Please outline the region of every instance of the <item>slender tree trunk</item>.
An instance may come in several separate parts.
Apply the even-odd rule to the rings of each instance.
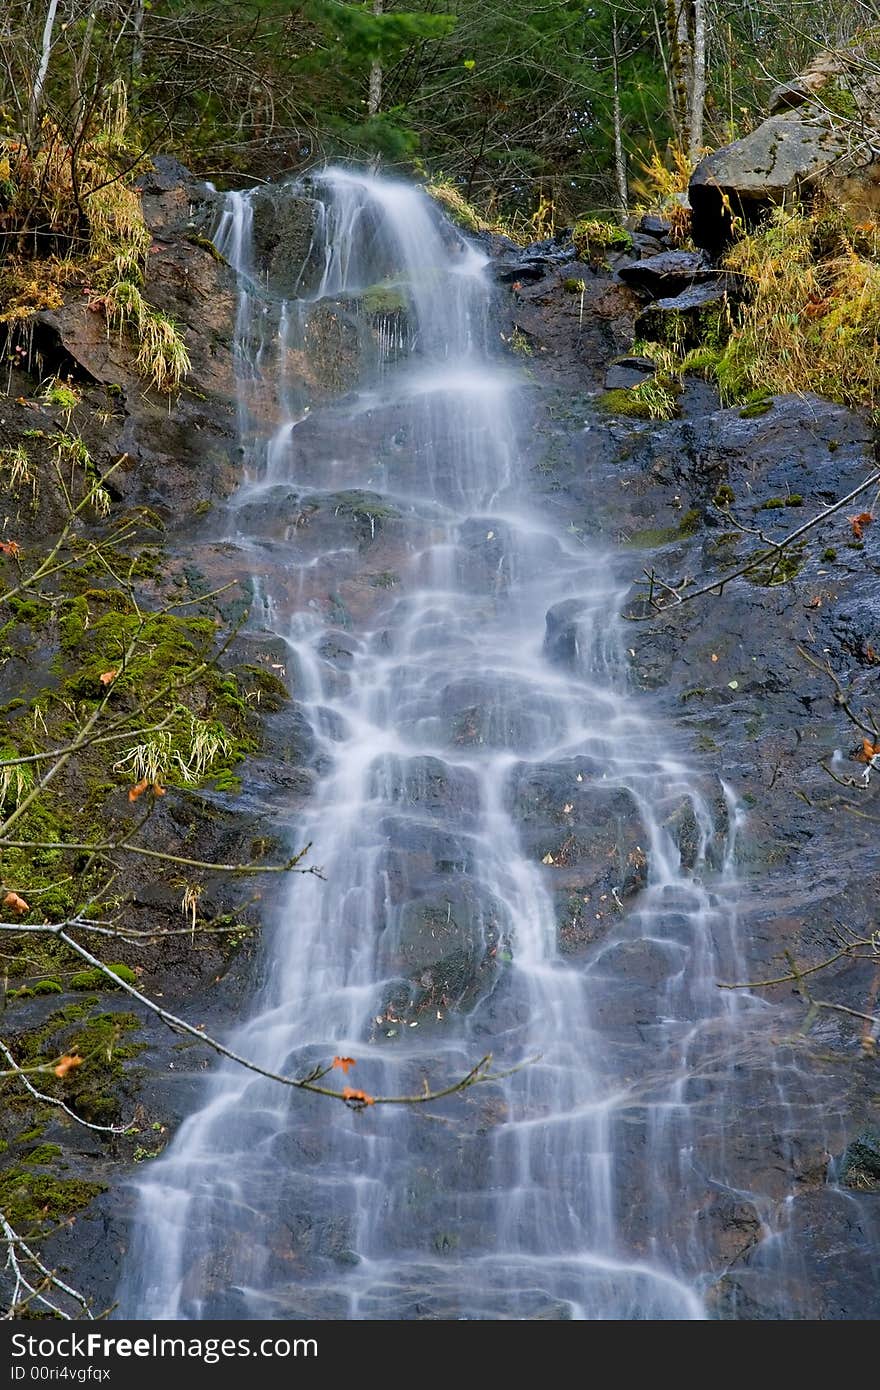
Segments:
[[[378,114],[381,106],[382,97],[383,71],[381,63],[377,60],[372,63],[370,71],[368,101],[368,115],[371,119]],[[374,0],[373,7],[373,14],[379,18],[383,12],[383,0]]]
[[[72,107],[78,111],[77,132],[82,131],[86,109],[86,80],[98,7],[97,3],[92,6],[89,12],[81,48],[74,58],[72,74],[73,85],[72,98]]]
[[[695,163],[699,157],[703,146],[703,127],[706,92],[707,35],[705,0],[692,0],[693,20],[693,72],[690,96],[690,111],[688,149],[690,160]]]
[[[626,156],[623,144],[621,107],[620,98],[619,51],[617,21],[615,16],[612,23],[613,92],[612,97],[615,177],[619,211],[624,218],[628,212],[628,196]]]
[[[137,112],[140,101],[140,83],[143,69],[144,47],[145,0],[135,0],[132,13],[132,33],[133,31],[131,58],[131,90],[130,99],[133,112]]]
[[[43,98],[52,48],[54,28],[59,0],[49,0],[43,29],[39,64],[31,90],[28,111],[28,142],[32,150],[36,148],[43,105]]]

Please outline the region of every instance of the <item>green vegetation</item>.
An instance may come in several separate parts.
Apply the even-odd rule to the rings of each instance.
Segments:
[[[677,412],[676,392],[671,385],[655,378],[648,378],[634,387],[607,390],[598,399],[599,406],[606,414],[626,416],[639,419],[666,420],[673,419]]]
[[[633,243],[629,234],[619,226],[611,222],[594,218],[584,218],[575,223],[572,234],[575,247],[581,259],[592,263],[604,260],[606,253],[612,250],[628,250]]]
[[[94,968],[74,973],[68,982],[71,989],[88,991],[112,987],[111,983],[107,978],[103,971]],[[112,964],[108,963],[105,968],[121,980],[134,985],[137,978],[133,970],[125,964],[118,963]]]
[[[776,209],[765,224],[741,237],[726,255],[725,267],[738,281],[741,295],[727,343],[716,352],[711,367],[725,401],[736,401],[755,393],[755,399],[741,412],[745,418],[762,413],[772,405],[767,395],[815,392],[844,405],[864,408],[880,419],[880,229],[870,222],[856,225],[844,208],[821,198],[811,207],[794,204]]]
[[[406,296],[402,289],[392,282],[383,282],[367,289],[360,295],[359,302],[364,311],[371,316],[380,316],[396,314],[405,310],[407,306]]]
[[[4,236],[0,257],[0,324],[13,331],[42,309],[59,309],[73,284],[85,285],[93,306],[103,312],[110,329],[130,331],[136,345],[136,365],[148,382],[162,392],[177,389],[189,368],[189,356],[177,325],[146,301],[142,292],[151,239],[131,176],[141,162],[124,143],[127,118],[123,95],[121,108],[112,115],[105,110],[93,131],[72,148],[60,127],[47,121],[35,148],[22,138],[0,139],[0,207]],[[80,402],[80,394],[71,383],[55,380],[43,394],[47,404],[70,417]]]

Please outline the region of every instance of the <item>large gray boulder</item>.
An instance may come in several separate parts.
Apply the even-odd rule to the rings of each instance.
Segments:
[[[832,177],[844,177],[869,160],[869,154],[853,148],[852,142],[821,113],[811,112],[799,115],[788,112],[770,116],[748,135],[704,158],[692,174],[689,191],[692,214],[692,235],[696,244],[716,252],[730,237],[732,216],[740,216],[748,223],[754,223],[772,206],[790,196],[810,189]]]

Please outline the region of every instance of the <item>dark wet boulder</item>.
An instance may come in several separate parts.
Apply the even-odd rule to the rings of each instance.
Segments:
[[[498,945],[502,937],[503,919],[501,907],[465,879],[447,882],[439,890],[406,902],[385,926],[380,942],[380,953],[389,972],[395,972],[408,979],[412,992],[413,1011],[438,1006],[442,1009],[469,1007],[493,983]]]
[[[703,253],[678,250],[668,250],[641,260],[629,262],[620,266],[617,272],[623,282],[657,298],[673,296],[693,284],[716,278],[717,274]]]
[[[606,374],[604,384],[606,390],[617,389],[623,389],[638,385],[654,372],[655,368],[654,363],[647,358],[632,356],[625,356],[618,359],[612,363]]]
[[[283,295],[301,294],[315,288],[321,267],[315,233],[320,210],[318,202],[305,196],[294,196],[290,187],[285,185],[266,185],[258,190],[252,197],[254,250],[259,270],[270,279],[276,293]]]
[[[660,298],[649,304],[639,317],[636,324],[637,332],[664,341],[670,338],[673,325],[677,329],[676,340],[687,345],[697,345],[707,328],[707,316],[717,313],[728,297],[725,281],[714,277],[709,282],[693,284],[674,297]]]
[[[667,238],[671,231],[671,223],[663,217],[653,213],[646,213],[639,220],[636,228],[637,232],[649,235],[655,238]]]

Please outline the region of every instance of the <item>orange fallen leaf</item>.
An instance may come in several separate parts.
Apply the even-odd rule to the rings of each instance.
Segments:
[[[357,1106],[367,1106],[375,1104],[374,1098],[361,1090],[349,1087],[345,1087],[342,1092],[342,1096],[345,1101],[349,1103],[353,1103]]]
[[[100,684],[107,686],[111,684],[118,674],[118,669],[112,669],[100,674],[99,678]]]
[[[0,541],[0,552],[13,558],[17,558],[20,553],[20,546],[14,541]]]
[[[869,512],[863,512],[863,513],[847,518],[852,530],[854,537],[858,540],[862,540],[864,528],[868,526],[873,522],[874,518],[873,514]]]
[[[813,609],[819,609],[821,606],[821,598],[817,595],[811,599],[807,605],[808,608]]]
[[[7,892],[2,901],[4,906],[19,914],[24,914],[30,911],[30,905],[20,895],[11,890]]]
[[[865,655],[866,660],[871,664],[875,664],[878,658],[875,650],[871,644],[868,644],[866,648]]]
[[[68,1072],[82,1065],[84,1059],[75,1054],[73,1055],[63,1055],[54,1069],[54,1074],[58,1077],[62,1078],[68,1074]]]
[[[140,781],[131,787],[128,794],[128,798],[131,803],[136,802],[149,787],[157,797],[166,795],[165,790],[158,782],[151,782],[146,778],[142,778]]]
[[[880,755],[880,744],[874,744],[869,738],[863,738],[862,747],[854,756],[855,760],[866,764],[871,762],[876,756]]]
[[[356,1064],[354,1059],[347,1057],[334,1056],[332,1064],[333,1068],[340,1069],[347,1075],[349,1069]]]
[[[136,802],[147,788],[150,785],[148,779],[144,778],[130,788],[128,795],[129,802],[132,803]]]

